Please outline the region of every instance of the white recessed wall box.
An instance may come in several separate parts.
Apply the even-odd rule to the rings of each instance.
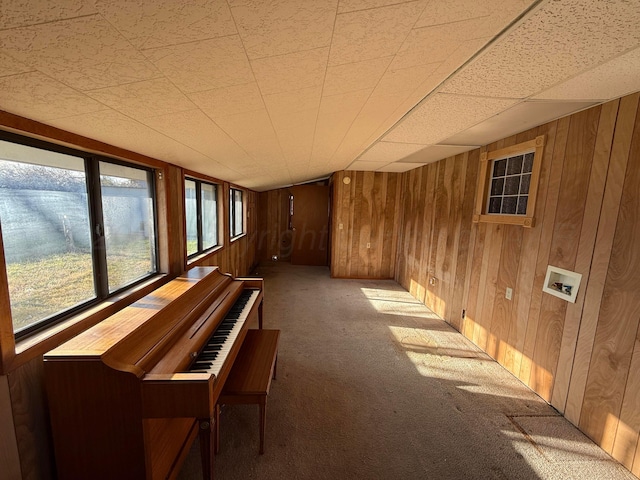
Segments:
[[[581,274],[550,265],[549,264],[543,286],[543,291],[572,303],[575,303],[582,276]]]

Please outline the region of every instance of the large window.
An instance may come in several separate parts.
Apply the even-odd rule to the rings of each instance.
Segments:
[[[124,165],[76,151],[29,140],[24,144],[15,142],[21,140],[13,136],[6,136],[7,140],[0,140],[0,219],[14,331],[18,337],[59,319],[157,272],[153,174],[150,170]]]
[[[200,254],[215,247],[219,244],[218,239],[218,212],[217,193],[218,189],[217,185],[189,178],[185,179],[185,210],[187,243],[186,248],[188,257]]]
[[[230,234],[231,238],[244,234],[244,218],[243,197],[243,193],[240,189],[230,188]]]

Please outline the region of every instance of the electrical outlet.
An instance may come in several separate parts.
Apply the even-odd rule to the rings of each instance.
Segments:
[[[505,298],[508,300],[512,300],[513,291],[512,288],[507,287],[506,289]]]
[[[431,277],[429,281],[429,283],[431,286],[435,286],[436,284],[436,279],[435,277]]]
[[[343,230],[343,225],[341,222],[339,225],[339,230]]]
[[[367,249],[370,249],[371,247],[371,243],[367,243]]]
[[[461,316],[463,320],[464,319],[465,319],[466,314],[466,310],[464,309],[463,308]]]

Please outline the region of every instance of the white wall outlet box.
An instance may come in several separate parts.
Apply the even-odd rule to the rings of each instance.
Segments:
[[[508,300],[512,300],[513,291],[512,288],[507,287],[506,290],[505,294],[505,298]]]
[[[575,303],[582,276],[581,274],[550,265],[549,264],[543,286],[543,291],[572,303]]]

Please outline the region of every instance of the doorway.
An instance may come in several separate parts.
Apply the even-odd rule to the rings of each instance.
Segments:
[[[302,185],[290,187],[290,228],[292,232],[291,261],[292,265],[318,265],[324,266],[328,265],[329,210],[329,187],[325,185]]]

